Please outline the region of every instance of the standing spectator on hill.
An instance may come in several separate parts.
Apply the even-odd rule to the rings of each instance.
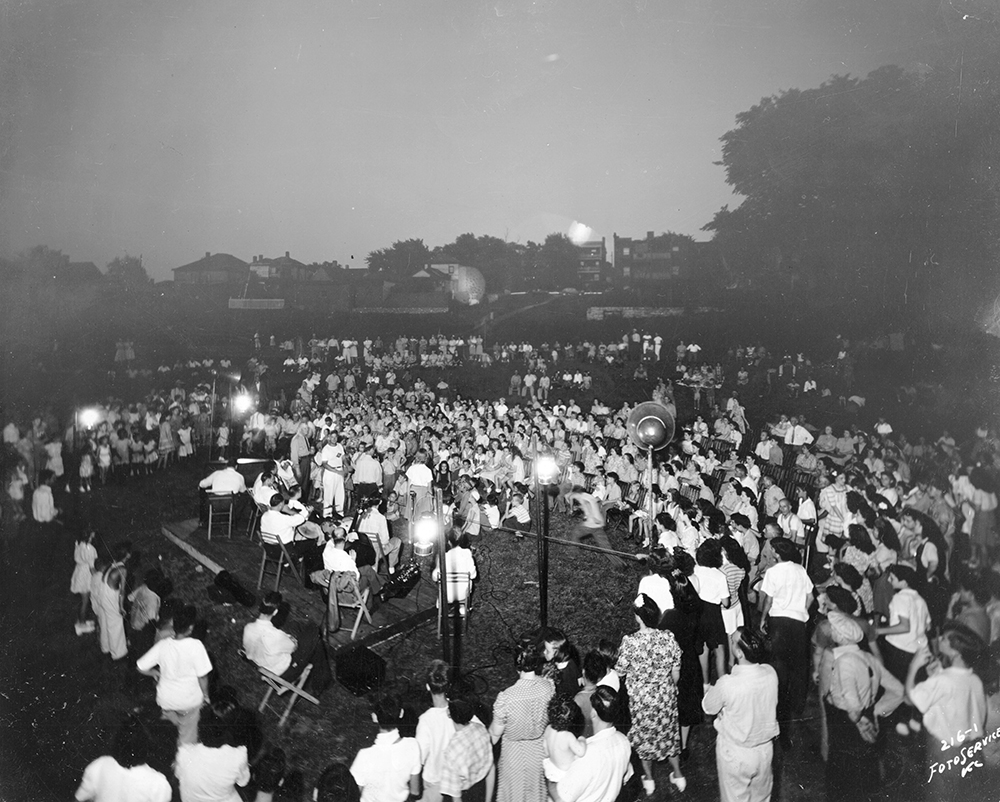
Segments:
[[[422,802],[440,802],[442,795],[441,780],[444,769],[445,749],[456,732],[456,728],[449,714],[449,704],[447,696],[451,681],[450,667],[441,660],[433,660],[425,677],[425,687],[431,696],[432,706],[420,715],[416,729],[416,740],[420,747],[420,754],[423,765],[422,779],[423,787]]]
[[[761,630],[771,637],[773,663],[779,680],[778,718],[782,728],[782,744],[789,745],[791,723],[794,717],[800,717],[804,706],[809,674],[809,644],[806,629],[810,608],[814,600],[812,594],[813,584],[805,570],[798,562],[798,548],[788,538],[774,538],[770,544],[778,562],[765,572],[760,588],[761,602]]]
[[[702,701],[704,712],[716,716],[714,726],[717,731],[716,746],[716,765],[722,802],[765,802],[770,799],[773,782],[772,766],[774,738],[779,731],[776,715],[778,696],[778,678],[774,669],[766,663],[764,640],[748,628],[739,627],[730,639],[735,664],[731,673],[720,678],[708,688]]]
[[[173,615],[173,636],[158,641],[135,663],[141,674],[154,677],[157,681],[156,700],[164,718],[178,726],[178,744],[196,743],[201,707],[209,702],[209,676],[213,667],[203,643],[192,636],[197,614],[195,607],[188,605],[180,608]]]
[[[614,802],[621,792],[622,786],[632,775],[630,760],[631,747],[626,736],[617,730],[615,724],[620,718],[620,700],[618,694],[609,687],[603,686],[595,689],[590,698],[590,720],[594,734],[586,739],[586,752],[572,763],[561,780],[550,788],[550,795],[554,802]]]
[[[402,710],[396,697],[385,696],[375,704],[372,716],[379,729],[373,746],[361,749],[349,769],[360,790],[362,802],[404,802],[408,799],[418,797],[420,790],[421,758],[419,743],[413,738],[402,737],[399,732]]]
[[[492,743],[488,731],[475,715],[473,705],[465,700],[458,699],[449,701],[448,710],[455,733],[445,746],[442,764],[440,790],[443,797],[459,802],[464,799],[473,802],[490,802],[495,782],[495,772]]]

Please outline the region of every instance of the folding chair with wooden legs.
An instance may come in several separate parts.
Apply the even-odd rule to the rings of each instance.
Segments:
[[[265,574],[269,572],[269,566],[273,568],[273,572],[275,577],[274,590],[278,590],[284,569],[287,566],[298,581],[304,586],[303,576],[296,567],[295,561],[289,554],[284,544],[262,533],[262,558],[259,571],[257,589],[262,588]]]
[[[355,640],[363,618],[369,625],[373,625],[371,615],[367,607],[369,596],[369,588],[361,592],[358,583],[358,577],[349,572],[335,572],[330,575],[328,590],[327,608],[322,627],[324,637],[329,638],[330,634],[340,630],[342,621],[341,608],[358,610],[351,631],[351,640]]]
[[[269,686],[258,708],[258,712],[263,712],[273,694],[280,696],[289,693],[288,702],[278,721],[278,728],[283,727],[298,699],[302,698],[317,706],[321,703],[318,699],[304,690],[313,667],[311,663],[305,667],[300,675],[294,682],[290,682],[264,668],[257,667],[263,682]]]
[[[221,524],[225,524],[227,528],[227,536],[231,539],[234,519],[235,494],[231,492],[225,493],[209,493],[207,497],[208,509],[207,540],[211,541],[213,524],[217,521]]]

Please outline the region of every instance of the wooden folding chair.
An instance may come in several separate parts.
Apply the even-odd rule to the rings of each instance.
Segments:
[[[258,503],[254,498],[252,494],[248,492],[251,505],[251,512],[248,524],[247,533],[248,538],[252,538],[259,533],[259,525],[261,517],[268,508]]]
[[[295,561],[289,554],[284,544],[272,536],[261,533],[262,560],[259,571],[257,589],[261,588],[263,583],[265,574],[269,572],[269,567],[273,567],[273,572],[275,577],[274,590],[278,590],[284,569],[286,565],[299,582],[304,585],[303,576],[296,567]]]
[[[234,515],[235,494],[231,492],[224,493],[207,493],[208,509],[207,539],[211,541],[214,521],[225,522],[227,529],[227,536],[231,539]]]
[[[330,576],[327,601],[327,608],[322,627],[324,636],[328,638],[330,634],[340,630],[342,621],[341,608],[358,611],[351,632],[351,641],[356,638],[363,618],[369,625],[373,625],[371,615],[368,609],[369,589],[361,592],[358,583],[358,577],[349,572],[333,572]]]
[[[291,682],[272,672],[253,663],[242,649],[239,654],[254,666],[259,673],[261,679],[268,687],[258,707],[258,712],[263,712],[274,693],[280,697],[289,692],[288,703],[280,717],[278,723],[279,728],[283,727],[298,699],[302,698],[318,706],[320,703],[319,699],[308,693],[304,689],[313,668],[312,664],[307,664],[297,679]]]
[[[453,620],[452,610],[456,610],[459,621],[465,630],[471,605],[471,599],[473,583],[469,572],[449,572],[447,576],[447,595],[449,620]],[[440,608],[440,596],[437,603],[438,607],[438,634],[440,635],[442,628],[443,614]]]

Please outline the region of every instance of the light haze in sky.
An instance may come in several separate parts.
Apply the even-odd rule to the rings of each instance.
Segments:
[[[169,279],[171,269],[212,252],[227,252],[249,261],[256,253],[363,266],[367,252],[412,236],[434,247],[467,232],[525,242],[582,222],[599,238],[670,230],[706,238],[699,230],[723,204],[737,202],[724,182],[718,138],[735,125],[735,115],[781,89],[815,87],[832,74],[864,75],[887,62],[912,67],[934,55],[936,0],[321,0],[22,0],[7,0],[0,19],[0,256],[12,256],[40,243],[101,266],[124,252],[139,256],[154,279]]]

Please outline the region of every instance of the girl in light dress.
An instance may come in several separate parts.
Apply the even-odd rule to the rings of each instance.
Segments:
[[[194,453],[194,449],[192,441],[192,428],[190,420],[185,418],[177,432],[180,441],[180,445],[178,451],[178,459],[185,459]]]
[[[96,624],[91,620],[87,620],[90,602],[90,590],[93,571],[98,554],[93,542],[96,532],[83,530],[77,534],[74,552],[75,567],[71,579],[71,592],[80,595],[81,599],[80,608],[75,628],[77,635],[93,632]]]
[[[145,461],[145,454],[143,440],[139,435],[137,430],[133,428],[130,433],[129,443],[130,463],[130,472],[133,477],[144,473]]]
[[[158,434],[158,430],[148,432],[144,440],[143,447],[145,466],[145,472],[147,475],[153,472],[157,464],[159,457],[157,449]]]
[[[94,472],[94,463],[92,447],[89,441],[85,445],[80,459],[79,470],[80,492],[91,492],[92,488],[92,479]]]
[[[586,740],[582,737],[586,724],[583,713],[571,695],[559,694],[551,699],[548,706],[549,723],[545,730],[543,738],[544,746],[543,771],[547,781],[554,784],[562,780],[573,763],[585,754],[587,749]]]
[[[222,459],[226,459],[228,450],[230,433],[228,425],[224,422],[222,422],[217,429],[217,435],[216,446],[220,449],[219,458]]]
[[[109,437],[105,435],[99,439],[97,450],[97,465],[100,473],[101,483],[106,485],[112,466],[112,452]]]
[[[52,471],[57,480],[61,478],[64,473],[64,466],[62,454],[62,443],[58,438],[54,438],[44,445],[46,456],[45,468]]]

